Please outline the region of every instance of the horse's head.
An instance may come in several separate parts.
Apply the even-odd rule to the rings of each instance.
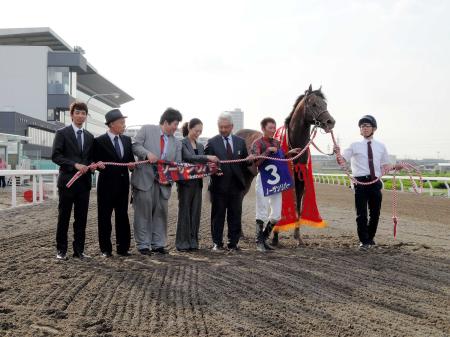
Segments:
[[[335,122],[334,118],[332,117],[327,108],[327,102],[325,97],[321,90],[321,86],[318,90],[312,90],[311,84],[309,88],[305,93],[304,97],[305,111],[305,118],[307,123],[320,127],[327,132],[334,128]]]
[[[306,125],[305,126],[315,125],[322,128],[327,132],[334,128],[335,122],[334,118],[330,114],[327,108],[327,102],[325,97],[320,88],[316,90],[313,90],[311,84],[309,88],[305,93],[297,98],[290,116],[286,119],[286,124]]]

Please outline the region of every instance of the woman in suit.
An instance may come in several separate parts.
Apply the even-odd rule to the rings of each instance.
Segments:
[[[178,190],[179,206],[177,227],[176,236],[176,247],[178,251],[193,251],[198,250],[199,246],[198,241],[198,234],[199,230],[201,210],[203,179],[195,179],[191,180],[178,182]],[[203,125],[200,119],[195,118],[184,124],[182,128],[183,136],[185,137],[182,141],[182,158],[183,162],[196,163],[219,162],[216,156],[205,155],[203,145],[197,142],[198,138],[202,134]]]

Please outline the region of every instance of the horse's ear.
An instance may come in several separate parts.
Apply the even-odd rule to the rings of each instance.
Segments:
[[[322,86],[321,84],[318,90],[319,91],[321,91]]]
[[[312,90],[312,84],[311,83],[308,90],[311,94]]]

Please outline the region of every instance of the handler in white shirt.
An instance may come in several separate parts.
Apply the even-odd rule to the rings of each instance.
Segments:
[[[342,155],[345,162],[350,161],[353,176],[359,181],[364,182],[374,181],[378,177],[382,176],[389,166],[389,159],[387,150],[384,144],[373,139],[373,135],[377,128],[377,123],[374,117],[369,115],[365,115],[359,120],[358,124],[363,140],[358,142],[352,143],[349,148],[345,149]],[[365,250],[375,245],[374,239],[378,224],[382,201],[382,185],[381,180],[369,185],[355,184],[355,200],[357,229],[360,242],[360,249]],[[369,209],[369,220],[368,218],[367,209]]]

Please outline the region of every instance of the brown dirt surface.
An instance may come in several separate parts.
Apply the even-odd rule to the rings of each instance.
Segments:
[[[303,228],[302,233],[307,245],[298,248],[290,233],[282,234],[280,249],[265,254],[256,252],[254,245],[254,196],[252,191],[244,202],[243,223],[246,236],[241,243],[242,251],[235,253],[214,253],[210,251],[209,205],[205,198],[201,226],[201,251],[193,253],[178,253],[174,248],[177,201],[175,189],[170,202],[169,233],[170,255],[140,256],[134,249],[131,257],[103,259],[98,255],[95,194],[92,194],[88,222],[86,248],[92,259],[83,262],[72,258],[65,262],[56,261],[54,244],[57,203],[53,200],[40,205],[0,211],[0,336],[130,336],[310,336],[450,336],[450,199],[401,193],[399,197],[399,224],[397,241],[392,239],[391,192],[385,192],[381,222],[376,239],[377,247],[365,252],[358,251],[352,191],[346,187],[317,184],[317,197],[322,216],[328,221],[329,227],[323,230]]]

